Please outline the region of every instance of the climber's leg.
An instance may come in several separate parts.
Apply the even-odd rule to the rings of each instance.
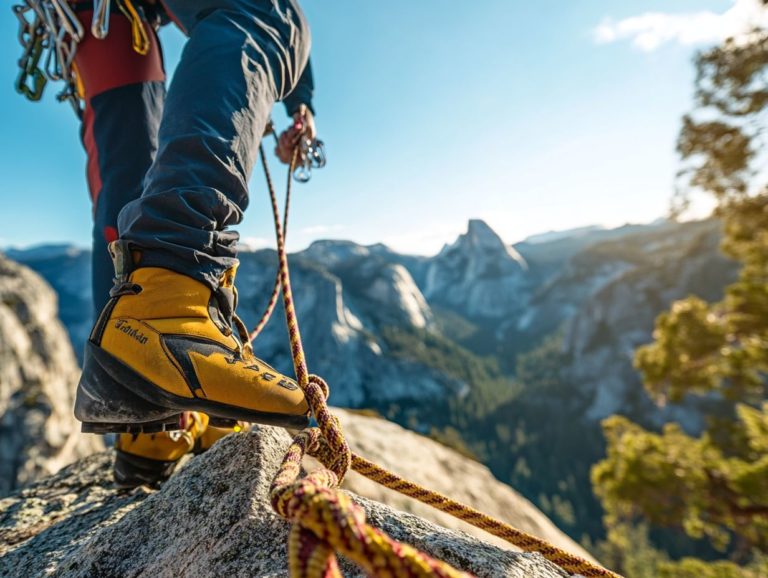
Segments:
[[[237,233],[226,229],[240,222],[248,202],[248,182],[255,160],[260,140],[275,101],[284,98],[295,85],[307,61],[309,49],[309,32],[300,9],[291,0],[165,0],[164,4],[189,37],[168,94],[166,113],[161,123],[158,154],[147,175],[143,197],[124,208],[119,220],[120,237],[142,249],[141,266],[166,268],[194,278],[215,289],[223,273],[236,265]]]
[[[114,272],[107,245],[117,239],[117,217],[123,206],[141,196],[144,177],[151,164],[157,149],[157,136],[165,95],[165,77],[158,39],[149,26],[146,27],[151,43],[149,53],[143,57],[132,49],[130,22],[121,14],[113,14],[110,20],[110,34],[102,41],[90,35],[91,11],[78,13],[87,35],[80,44],[76,56],[76,66],[85,94],[85,106],[81,134],[87,154],[87,175],[94,216],[92,263],[92,289],[96,316],[107,302],[113,282]]]
[[[239,342],[232,334],[231,326],[236,298],[234,287],[236,234],[224,228],[239,221],[247,202],[247,184],[257,147],[272,104],[291,90],[307,59],[308,33],[300,10],[289,0],[167,0],[167,6],[190,36],[168,96],[160,127],[158,152],[145,181],[144,195],[124,208],[118,220],[121,241],[112,244],[118,282],[86,345],[84,371],[78,389],[75,412],[87,431],[141,431],[172,426],[173,412],[198,410],[218,418],[300,427],[308,423],[308,406],[298,385],[253,356],[242,330]]]
[[[142,56],[132,49],[132,39],[128,20],[120,14],[113,14],[110,20],[110,33],[105,40],[97,40],[90,33],[91,12],[79,12],[86,34],[77,56],[76,67],[84,89],[85,107],[81,134],[88,157],[88,184],[93,206],[92,296],[96,315],[105,306],[113,283],[114,268],[106,245],[117,238],[117,216],[125,204],[140,197],[144,178],[157,150],[157,136],[165,94],[162,57],[158,39],[150,28],[145,26],[151,42],[148,54]],[[190,411],[180,433],[124,434],[117,438],[114,474],[116,483],[123,487],[160,483],[169,477],[183,455],[191,451],[200,452],[211,446],[214,441],[234,431],[232,427],[222,428],[210,426],[208,416]],[[239,424],[237,430],[247,429],[244,424]]]

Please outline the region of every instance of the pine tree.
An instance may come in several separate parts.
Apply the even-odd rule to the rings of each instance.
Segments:
[[[667,578],[695,576],[768,576],[768,401],[768,190],[761,168],[765,166],[765,115],[768,109],[768,30],[756,29],[749,37],[728,41],[697,56],[696,111],[684,117],[677,147],[686,166],[679,174],[685,185],[675,199],[675,210],[684,211],[695,194],[709,194],[716,202],[715,215],[723,222],[723,252],[743,264],[737,281],[726,288],[723,300],[709,304],[693,296],[677,302],[657,319],[653,342],[637,350],[635,361],[649,394],[660,403],[678,403],[693,395],[706,395],[732,408],[730,419],[709,419],[706,430],[698,438],[687,435],[678,424],[667,424],[660,433],[649,432],[620,415],[609,418],[602,423],[608,445],[606,458],[592,468],[593,488],[604,505],[608,529],[640,521],[656,527],[679,528],[692,538],[706,538],[716,548],[726,552],[730,561],[712,563],[694,559],[658,563],[657,572]]]

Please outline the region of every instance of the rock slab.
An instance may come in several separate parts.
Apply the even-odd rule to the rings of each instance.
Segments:
[[[250,433],[226,437],[205,454],[194,459],[158,492],[141,489],[128,492],[116,490],[111,484],[111,452],[90,456],[0,502],[0,577],[96,577],[207,577],[232,576],[287,577],[286,542],[289,526],[272,512],[268,499],[268,487],[290,440],[284,430],[258,426]],[[391,509],[377,502],[356,498],[366,511],[370,522],[397,538],[480,577],[553,578],[567,575],[537,554],[521,554],[496,547],[460,532],[443,529],[418,517]],[[363,576],[359,571],[346,564],[347,576]]]

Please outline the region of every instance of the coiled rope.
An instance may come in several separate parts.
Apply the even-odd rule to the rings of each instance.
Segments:
[[[291,190],[291,178],[299,150],[294,151],[288,174],[284,216],[281,222],[275,191],[263,145],[260,151],[272,205],[278,254],[278,274],[269,304],[251,338],[256,336],[266,324],[277,302],[278,293],[282,293],[296,379],[319,426],[306,429],[294,438],[274,479],[270,491],[271,503],[277,513],[292,524],[288,547],[290,574],[292,578],[341,578],[336,554],[341,554],[358,565],[372,577],[460,578],[470,576],[407,545],[396,541],[366,523],[364,511],[338,488],[350,468],[375,482],[451,515],[500,538],[527,552],[537,552],[567,572],[587,577],[621,578],[619,575],[459,502],[407,480],[351,452],[338,420],[328,409],[329,388],[324,380],[308,371],[290,283],[290,274],[285,243],[285,234]],[[300,479],[301,460],[306,454],[315,457],[324,467]]]

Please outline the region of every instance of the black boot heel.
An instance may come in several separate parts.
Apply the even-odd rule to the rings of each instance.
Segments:
[[[229,419],[216,417],[214,416],[209,416],[209,426],[218,428],[227,429],[234,429],[238,424],[238,420]]]
[[[82,422],[82,432],[87,433],[152,433],[180,429],[180,413],[178,409],[165,408],[151,403],[125,388],[107,372],[94,354],[95,345],[88,340],[85,350],[83,371],[78,385],[74,413],[76,418]]]
[[[164,461],[154,460],[130,454],[117,450],[114,468],[114,480],[117,487],[129,489],[142,485],[155,487],[168,479],[176,468],[178,461]]]

